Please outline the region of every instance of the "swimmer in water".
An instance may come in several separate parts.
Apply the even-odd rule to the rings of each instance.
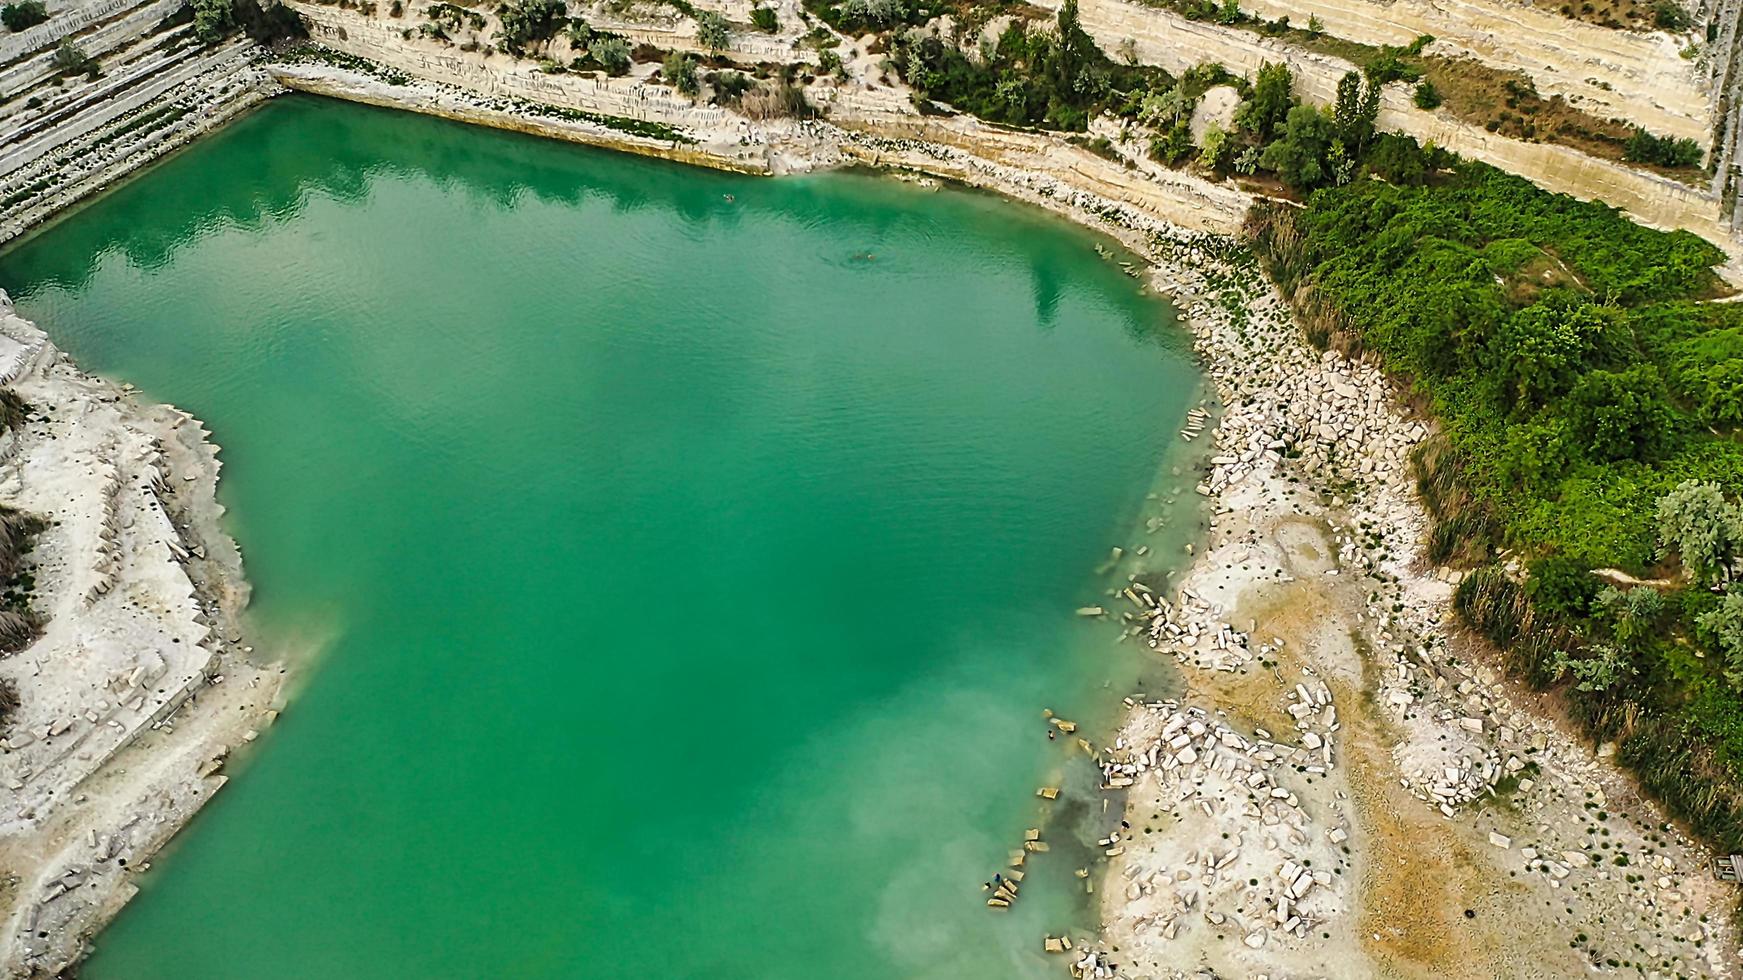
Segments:
[[[730,203],[735,201],[735,196],[729,193],[727,194],[722,194],[725,201]]]

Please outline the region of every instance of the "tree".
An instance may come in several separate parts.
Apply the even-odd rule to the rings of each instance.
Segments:
[[[1624,459],[1649,461],[1657,458],[1668,443],[1672,420],[1661,378],[1656,368],[1649,364],[1638,364],[1620,371],[1592,370],[1577,383],[1565,401],[1565,413],[1584,448],[1595,459],[1610,461]]]
[[[1298,104],[1289,111],[1282,135],[1263,151],[1258,164],[1263,168],[1276,172],[1283,182],[1296,190],[1309,190],[1327,182],[1333,177],[1327,165],[1328,154],[1336,137],[1333,124],[1318,108]]]
[[[1375,133],[1380,105],[1379,100],[1380,86],[1370,81],[1364,88],[1362,76],[1351,70],[1339,79],[1333,113],[1333,119],[1339,139],[1354,153],[1358,155],[1366,150]]]
[[[731,32],[729,22],[720,14],[713,11],[700,11],[696,16],[698,41],[713,54],[717,55],[731,45]]]
[[[699,93],[700,85],[695,58],[687,53],[674,52],[667,55],[662,64],[661,73],[663,78],[671,84],[681,93],[693,96]]]
[[[526,48],[548,40],[567,22],[567,8],[564,0],[515,0],[498,6],[497,13],[501,26],[495,38],[502,48],[517,56],[523,54]]]
[[[42,23],[48,19],[47,10],[42,0],[21,0],[21,2],[8,4],[0,8],[0,22],[10,31],[19,32]]]
[[[194,32],[201,40],[209,43],[215,41],[234,25],[234,5],[232,0],[192,0],[191,5],[194,16]]]
[[[1057,56],[1054,62],[1056,79],[1062,90],[1069,90],[1082,84],[1081,77],[1100,56],[1101,52],[1093,40],[1081,26],[1078,0],[1065,0],[1057,14]]]
[[[1743,507],[1728,501],[1717,483],[1687,480],[1659,499],[1657,506],[1658,552],[1660,559],[1677,554],[1686,570],[1700,582],[1709,582],[1716,578],[1729,580],[1739,555],[1743,553]]]
[[[588,45],[586,53],[612,76],[621,76],[627,72],[631,63],[631,48],[627,40],[619,36],[612,35],[594,38]]]
[[[1263,63],[1256,74],[1251,97],[1237,110],[1236,123],[1255,134],[1262,143],[1270,141],[1278,125],[1286,120],[1294,101],[1292,91],[1293,75],[1286,64]]]

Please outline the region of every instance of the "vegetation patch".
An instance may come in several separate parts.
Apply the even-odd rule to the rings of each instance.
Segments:
[[[410,84],[411,78],[406,73],[379,64],[370,60],[312,43],[306,43],[287,48],[276,55],[276,60],[289,64],[305,63],[322,64],[374,77],[390,85],[399,86]]]
[[[1642,229],[1611,208],[1558,195],[1479,163],[1435,158],[1404,180],[1359,179],[1314,191],[1303,208],[1259,207],[1249,222],[1255,246],[1314,340],[1375,356],[1439,421],[1439,431],[1415,456],[1418,487],[1431,515],[1430,559],[1477,566],[1461,585],[1455,602],[1463,618],[1504,649],[1512,668],[1536,685],[1565,687],[1571,712],[1594,739],[1617,741],[1619,758],[1713,845],[1743,850],[1743,584],[1743,448],[1736,429],[1743,416],[1743,306],[1711,302],[1723,289],[1713,270],[1724,255],[1692,234]]]
[[[991,47],[972,59],[961,47],[935,34],[916,31],[894,37],[890,46],[891,62],[922,99],[947,104],[995,123],[1071,131],[1085,130],[1090,119],[1105,110],[1131,115],[1144,94],[1173,82],[1162,70],[1110,61],[1079,24],[1077,0],[1067,0],[1058,13],[1054,29],[1039,28],[1020,18],[1013,20]]]
[[[45,4],[40,0],[21,0],[21,2],[7,4],[0,7],[0,22],[9,31],[20,32],[47,21],[48,15]]]
[[[694,137],[675,127],[662,123],[609,115],[525,100],[509,100],[515,110],[529,114],[570,121],[591,123],[634,136],[672,143],[693,144],[697,142]]]
[[[898,28],[923,24],[940,15],[951,12],[951,5],[941,0],[803,0],[804,9],[836,30],[851,37]]]
[[[1513,139],[1561,144],[1603,159],[1643,163],[1670,176],[1689,181],[1701,179],[1700,158],[1666,153],[1655,158],[1632,155],[1627,150],[1636,129],[1620,121],[1599,117],[1567,103],[1560,95],[1543,98],[1525,73],[1500,69],[1470,58],[1426,53],[1434,38],[1426,35],[1403,47],[1368,45],[1326,33],[1311,21],[1307,28],[1292,27],[1287,17],[1268,22],[1240,10],[1237,0],[1141,0],[1149,5],[1174,11],[1190,19],[1207,20],[1277,38],[1306,50],[1341,58],[1356,66],[1370,80],[1383,84],[1399,81],[1416,84],[1416,104],[1423,109],[1440,108],[1459,119]],[[1646,134],[1671,144],[1676,141]]]

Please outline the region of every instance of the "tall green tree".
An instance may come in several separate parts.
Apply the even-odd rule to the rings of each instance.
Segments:
[[[1286,64],[1267,63],[1262,64],[1255,77],[1251,96],[1237,111],[1236,123],[1256,135],[1261,143],[1269,142],[1278,128],[1286,119],[1294,102],[1292,90],[1293,76]]]
[[[1339,138],[1352,153],[1359,155],[1367,149],[1375,135],[1380,104],[1380,86],[1371,80],[1365,84],[1361,74],[1351,70],[1339,79],[1333,113],[1333,119]]]

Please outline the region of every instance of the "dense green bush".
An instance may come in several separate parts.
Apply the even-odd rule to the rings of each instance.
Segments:
[[[98,72],[98,65],[86,52],[69,37],[62,39],[52,56],[51,61],[57,72],[64,77],[78,74],[86,74],[94,79]],[[227,8],[228,0],[223,0]]]
[[[567,8],[564,0],[515,0],[498,6],[496,11],[500,24],[496,39],[499,46],[518,57],[524,54],[528,48],[551,39],[567,24]]]
[[[714,55],[727,49],[731,43],[731,28],[725,17],[715,11],[701,11],[696,15],[697,29],[697,40]]]
[[[662,63],[661,77],[683,94],[694,96],[700,92],[700,80],[695,57],[687,53],[673,52],[668,54]]]
[[[916,25],[924,23],[949,9],[939,0],[804,0],[805,9],[842,33],[851,36],[888,30],[904,25]]]
[[[611,75],[620,76],[628,72],[631,64],[631,47],[627,39],[615,35],[597,36],[587,44],[587,55]]]
[[[1684,7],[1675,0],[1658,0],[1654,8],[1654,19],[1656,27],[1675,33],[1687,32],[1692,25],[1692,18]]]
[[[1704,152],[1700,144],[1692,138],[1674,138],[1657,136],[1642,128],[1636,127],[1624,147],[1624,158],[1631,161],[1642,162],[1672,168],[1684,168],[1698,166],[1703,158]]]
[[[20,0],[20,2],[7,4],[0,8],[0,22],[10,31],[18,32],[45,22],[48,18],[47,10],[42,0]]]

